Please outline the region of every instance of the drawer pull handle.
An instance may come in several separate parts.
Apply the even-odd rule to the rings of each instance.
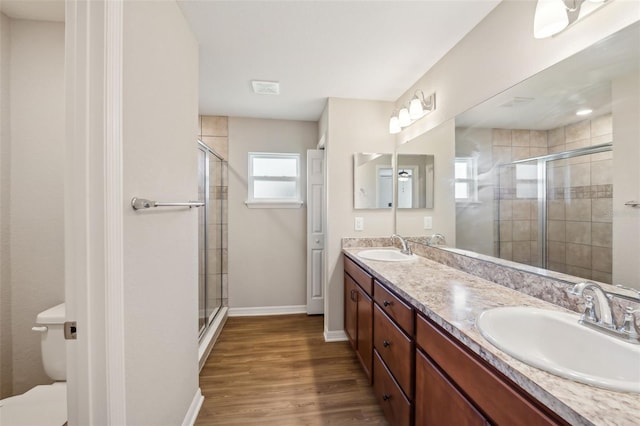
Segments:
[[[388,341],[384,340],[383,342],[383,346],[386,348],[390,346],[392,344]]]
[[[387,307],[391,305],[392,305],[392,303],[386,300],[384,300],[383,303],[384,306]]]
[[[383,400],[386,401],[390,399],[391,397],[391,395],[385,393],[384,395],[383,393]]]

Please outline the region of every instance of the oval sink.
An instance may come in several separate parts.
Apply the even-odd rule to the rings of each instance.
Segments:
[[[357,256],[365,259],[372,260],[394,262],[408,261],[417,258],[417,256],[413,254],[409,255],[402,253],[396,249],[371,249],[369,250],[365,250],[358,253],[357,252]]]
[[[477,325],[482,335],[494,346],[525,363],[559,376],[583,383],[612,390],[640,393],[640,345],[625,342],[586,327],[578,323],[579,315],[529,307],[502,307],[485,311],[477,318]]]

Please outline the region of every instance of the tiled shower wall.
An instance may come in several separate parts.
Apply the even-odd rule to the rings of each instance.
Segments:
[[[548,163],[547,206],[547,247],[548,269],[603,282],[611,282],[612,186],[612,153],[608,152]],[[538,206],[534,180],[528,174],[536,169],[511,165],[493,168],[496,172],[495,207],[495,256],[540,267],[539,250]],[[492,153],[494,165],[507,163],[518,160],[596,145],[612,141],[612,125],[611,114],[546,131],[497,129],[492,130]]]
[[[216,306],[220,304],[220,296],[222,297],[221,306],[228,306],[228,205],[227,201],[228,187],[228,118],[219,116],[200,116],[200,139],[224,159],[221,172],[210,175],[210,198],[211,206],[209,219],[208,246],[213,248],[207,254],[209,280],[213,280],[216,288],[222,287],[221,294],[210,294],[208,303]]]

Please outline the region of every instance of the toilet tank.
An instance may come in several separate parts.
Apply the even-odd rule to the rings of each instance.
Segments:
[[[66,381],[66,344],[64,336],[65,308],[65,304],[62,303],[44,311],[37,315],[37,322],[40,327],[41,333],[41,348],[43,365],[46,373],[50,378],[56,381]],[[46,327],[45,331],[42,327]]]

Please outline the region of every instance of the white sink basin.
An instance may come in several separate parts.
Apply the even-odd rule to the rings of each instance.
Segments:
[[[640,393],[640,345],[625,342],[577,323],[580,315],[527,307],[503,307],[485,311],[477,318],[477,325],[482,335],[496,347],[523,362],[551,373],[583,383],[612,390]]]
[[[396,262],[408,261],[417,258],[417,256],[413,254],[409,255],[400,252],[400,250],[394,249],[388,248],[390,249],[375,249],[365,250],[358,253],[357,254],[359,257],[370,260]]]

